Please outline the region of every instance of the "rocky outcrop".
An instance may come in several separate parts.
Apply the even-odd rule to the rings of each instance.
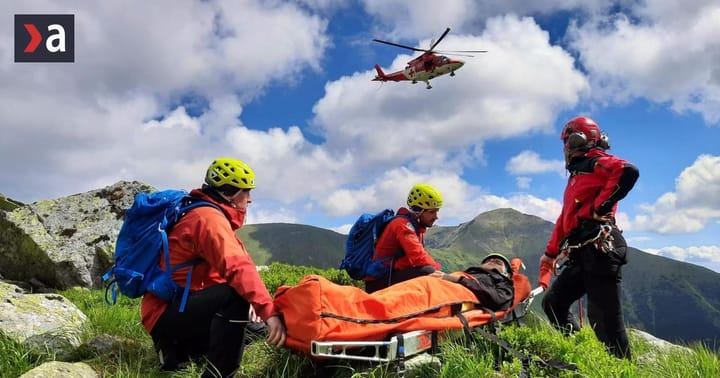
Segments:
[[[136,193],[154,191],[153,187],[143,183],[122,181],[108,187],[62,198],[40,201],[18,207],[10,211],[0,210],[0,274],[4,279],[27,282],[36,290],[45,288],[62,289],[75,286],[90,287],[100,287],[102,283],[101,275],[112,265],[115,240],[121,226],[125,212],[132,204]]]
[[[643,331],[635,329],[628,329],[628,334],[632,337],[642,340],[650,346],[646,350],[642,350],[643,353],[639,353],[636,359],[638,366],[651,366],[656,363],[657,359],[667,355],[687,354],[688,356],[694,352],[689,347],[674,344]]]
[[[19,207],[24,205],[24,204],[20,202],[4,196],[1,192],[0,195],[0,210],[11,211]]]
[[[90,366],[84,363],[70,363],[64,362],[52,361],[43,364],[27,372],[18,378],[95,378],[99,376]]]
[[[20,287],[0,281],[0,332],[19,343],[25,344],[42,352],[51,351],[57,355],[67,354],[79,346],[81,333],[88,319],[83,313],[63,296],[56,294],[27,294]]]

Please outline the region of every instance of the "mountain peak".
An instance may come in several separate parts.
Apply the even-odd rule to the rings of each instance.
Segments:
[[[478,222],[486,224],[507,225],[547,223],[547,221],[536,216],[523,213],[511,208],[500,208],[488,211],[487,211],[480,214],[468,223]]]

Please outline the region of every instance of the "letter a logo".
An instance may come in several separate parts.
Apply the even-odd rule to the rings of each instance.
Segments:
[[[15,15],[15,62],[74,62],[74,15]]]

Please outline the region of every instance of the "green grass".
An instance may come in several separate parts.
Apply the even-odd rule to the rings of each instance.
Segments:
[[[0,194],[0,210],[8,211],[12,211],[19,207],[23,206],[24,204],[20,202],[11,199],[3,196],[4,195]]]
[[[664,351],[656,349],[643,339],[632,337],[630,341],[634,356],[633,361],[619,360],[608,354],[588,327],[567,338],[555,330],[542,318],[530,314],[523,319],[524,325],[507,325],[499,328],[499,336],[519,352],[535,356],[535,360],[555,360],[575,363],[579,369],[574,372],[545,367],[538,362],[531,364],[530,377],[648,377],[720,377],[720,358],[708,346],[696,344]],[[83,342],[104,334],[111,335],[120,341],[110,351],[99,355],[93,348],[83,347],[64,360],[73,362],[80,361],[88,364],[102,377],[171,377],[175,378],[198,377],[203,369],[202,364],[192,364],[183,370],[171,373],[160,371],[151,340],[140,323],[139,299],[119,298],[115,307],[104,304],[104,290],[71,289],[61,293],[89,317],[88,324],[82,335]],[[250,345],[245,351],[239,377],[248,378],[273,377],[309,377],[322,365],[325,377],[398,377],[396,364],[382,365],[335,360],[319,363],[293,353],[286,349],[278,350],[270,347],[261,340]],[[441,343],[438,356],[442,363],[424,365],[412,372],[414,377],[517,377],[521,370],[520,360],[500,352],[498,345],[481,338],[472,343],[460,337],[447,339]],[[40,364],[60,358],[50,353],[41,353],[0,334],[0,378],[18,376]],[[261,273],[271,292],[281,285],[293,285],[305,274],[321,274],[336,282],[355,284],[345,273],[333,269],[325,271],[317,269],[277,264],[272,264],[268,270]]]

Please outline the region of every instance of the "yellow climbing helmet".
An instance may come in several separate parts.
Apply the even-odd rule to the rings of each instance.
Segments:
[[[251,189],[255,188],[255,175],[252,169],[244,162],[233,158],[222,157],[214,160],[210,165],[206,173],[205,182],[209,185],[219,189],[227,185],[239,189]]]
[[[440,192],[432,186],[428,184],[417,184],[412,187],[407,199],[407,205],[411,207],[418,207],[424,209],[430,209],[441,208],[443,203],[443,198]]]

